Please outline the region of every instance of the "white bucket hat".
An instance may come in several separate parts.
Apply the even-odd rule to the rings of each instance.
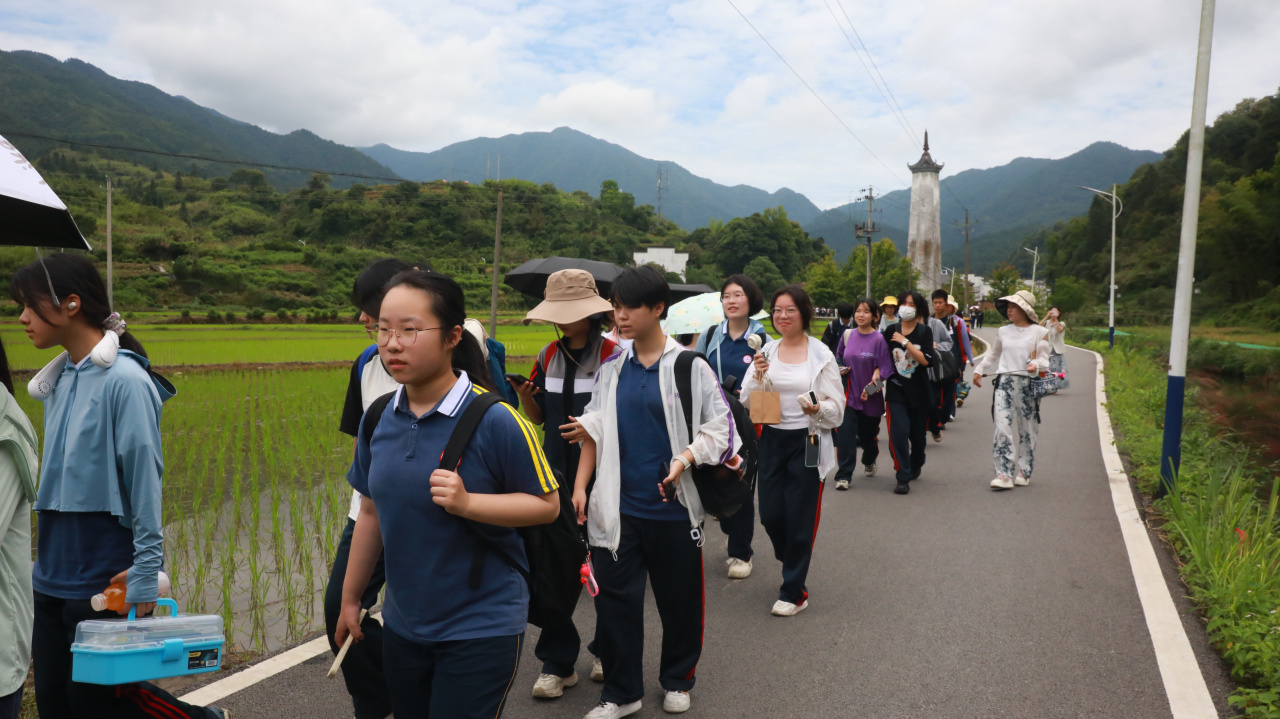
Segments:
[[[1026,290],[1020,290],[1012,295],[1010,295],[996,300],[996,308],[1004,317],[1008,318],[1007,310],[1009,302],[1015,304],[1023,310],[1033,324],[1040,322],[1034,308],[1035,304],[1035,296],[1030,292]]]

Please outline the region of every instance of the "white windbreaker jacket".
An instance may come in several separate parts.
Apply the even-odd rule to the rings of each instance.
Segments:
[[[739,450],[740,443],[727,401],[712,369],[704,362],[694,362],[691,380],[694,437],[690,438],[675,385],[674,366],[676,358],[683,349],[673,338],[668,337],[659,365],[659,378],[667,430],[673,456],[689,448],[697,466],[725,463]],[[590,403],[578,420],[596,444],[596,479],[591,493],[587,523],[589,545],[616,551],[620,538],[620,511],[621,481],[618,439],[620,429],[626,430],[626,418],[619,419],[615,410],[617,383],[624,362],[634,351],[630,347],[605,361],[599,370]],[[692,528],[699,531],[706,517],[690,471],[687,467],[677,487],[677,500],[687,508]]]
[[[819,477],[825,480],[833,477],[837,469],[837,460],[834,442],[834,430],[841,425],[846,407],[846,398],[842,381],[834,354],[819,339],[809,336],[809,343],[807,364],[810,377],[810,389],[816,393],[819,401],[819,412],[809,417],[810,431],[818,433],[820,440]],[[763,382],[755,380],[755,372],[749,369],[744,379],[740,395],[741,404],[749,408],[751,392],[762,389]],[[777,356],[780,340],[773,340],[764,346],[762,351],[768,361],[773,362]],[[793,397],[781,397],[781,402],[796,401]]]

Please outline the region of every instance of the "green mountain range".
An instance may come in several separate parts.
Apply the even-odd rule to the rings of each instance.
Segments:
[[[1112,183],[1125,183],[1139,166],[1161,159],[1158,152],[1129,149],[1111,142],[1097,142],[1067,157],[1058,159],[1019,158],[996,168],[967,170],[948,177],[944,168],[941,181],[943,266],[964,267],[964,207],[969,208],[971,225],[969,253],[970,271],[982,275],[1004,260],[1025,268],[1024,274],[1030,276],[1032,256],[1017,249],[1028,235],[1088,210],[1093,195],[1076,187],[1082,185],[1108,190]],[[827,211],[802,224],[811,235],[823,237],[841,260],[855,243],[853,224],[867,222],[867,203],[862,201]],[[875,201],[876,217],[882,236],[891,238],[903,252],[906,248],[910,189],[889,192]],[[931,149],[934,159],[945,163],[945,144]]]
[[[598,196],[602,181],[614,179],[622,192],[633,194],[638,204],[658,205],[658,172],[663,172],[664,186],[661,204],[662,214],[688,231],[717,219],[723,221],[750,215],[771,207],[783,206],[791,219],[804,223],[819,214],[819,208],[801,194],[785,188],[772,193],[746,185],[726,186],[698,176],[676,163],[645,158],[621,146],[563,126],[550,132],[530,132],[494,138],[478,138],[450,145],[433,152],[408,152],[380,144],[360,150],[407,178],[420,181],[461,180],[477,183],[497,175],[497,160],[500,155],[502,176],[555,185],[566,192],[583,191]]]
[[[393,171],[355,149],[326,140],[305,129],[281,135],[232,119],[182,97],[172,96],[148,84],[118,79],[87,63],[72,58],[64,62],[44,54],[27,51],[0,52],[0,132],[29,158],[37,158],[52,148],[66,145],[22,136],[28,134],[157,151],[353,173],[388,179],[398,177]],[[237,166],[146,154],[102,150],[100,154],[162,170],[189,172],[194,168],[208,175],[227,174]],[[283,190],[302,186],[312,174],[262,168],[271,182]],[[348,187],[355,179],[335,175],[334,186]]]

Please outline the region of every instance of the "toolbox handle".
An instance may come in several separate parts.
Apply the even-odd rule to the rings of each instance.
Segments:
[[[178,616],[178,607],[176,601],[171,598],[161,598],[156,601],[157,608],[163,606],[168,607],[170,611],[169,616],[174,617]],[[127,618],[130,622],[136,620],[136,604],[130,610]]]

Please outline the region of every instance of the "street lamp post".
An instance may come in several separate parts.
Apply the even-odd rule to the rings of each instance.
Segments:
[[[1038,249],[1024,248],[1023,249],[1028,252],[1033,254],[1034,258],[1033,263],[1033,271],[1031,284],[1034,291],[1036,278],[1036,271],[1038,263]]]
[[[1109,346],[1114,349],[1115,323],[1114,313],[1116,292],[1115,271],[1116,243],[1116,220],[1123,210],[1123,203],[1119,199],[1116,191],[1117,187],[1114,183],[1110,193],[1083,186],[1077,187],[1090,191],[1110,202],[1112,206],[1111,239],[1110,275],[1109,290]]]

